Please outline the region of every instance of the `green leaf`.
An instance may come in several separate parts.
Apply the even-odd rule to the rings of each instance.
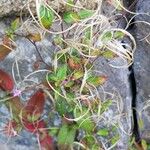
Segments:
[[[59,114],[61,116],[65,115],[73,111],[73,107],[69,104],[67,103],[65,99],[61,98],[57,100],[55,110],[56,108],[56,110]]]
[[[66,64],[67,59],[67,55],[69,54],[64,53],[66,54],[62,53],[58,53],[57,55],[57,59],[58,65],[62,66],[60,65],[65,64]],[[62,44],[63,46],[63,43]]]
[[[102,42],[106,42],[111,41],[113,36],[112,32],[109,31],[105,33],[101,38]]]
[[[80,57],[80,55],[77,49],[73,48],[70,49],[70,54],[75,57]]]
[[[7,28],[5,32],[8,37],[12,39],[14,39],[15,35],[16,34],[14,34],[17,29],[19,26],[20,25],[19,18],[18,18],[14,20],[11,24],[9,28]]]
[[[57,76],[53,73],[52,73],[48,75],[48,79],[50,82],[53,81],[57,81],[58,80]]]
[[[97,133],[98,135],[103,136],[108,136],[109,135],[109,131],[108,130],[104,128],[105,129],[100,129]]]
[[[81,70],[76,71],[73,75],[73,77],[75,80],[79,79],[84,76],[84,72]]]
[[[125,35],[124,33],[120,31],[116,31],[115,33],[114,31],[114,38],[118,39],[122,39]]]
[[[53,22],[54,18],[54,12],[43,5],[41,5],[39,11],[39,20],[43,27],[46,27],[44,28],[49,29],[51,26]]]
[[[85,19],[91,17],[94,13],[94,11],[92,10],[82,10],[78,12],[78,14],[80,18],[81,19]]]
[[[27,115],[27,120],[32,123],[38,120],[40,115],[39,114],[35,115],[37,114],[33,114],[31,115]]]
[[[79,128],[84,130],[89,133],[90,133],[94,130],[95,126],[94,122],[90,119],[88,119],[84,118],[86,119],[81,122],[81,119],[79,122],[78,120]],[[80,121],[80,125],[79,123]]]
[[[60,87],[61,86],[57,87],[54,89],[58,92],[54,92],[54,99],[56,100],[60,100],[62,97],[57,93],[61,93],[61,91]]]
[[[84,147],[88,147],[88,149],[92,149],[93,150],[94,147],[92,146],[94,146],[96,142],[94,136],[90,135],[87,135],[82,139],[82,143],[86,146]],[[98,150],[98,149],[97,148],[97,150]]]
[[[14,32],[19,26],[19,22],[20,24],[19,18],[15,19],[11,24],[11,28]]]
[[[67,75],[67,65],[62,65],[61,67],[57,68],[57,75],[56,73],[57,79],[60,81],[64,81],[62,80],[66,79]]]
[[[98,144],[94,144],[91,149],[92,150],[100,150],[100,146]]]
[[[144,129],[144,123],[142,119],[143,118],[139,118],[138,123],[140,129]]]
[[[57,141],[58,139],[58,144],[59,146],[63,146],[67,148],[67,146],[69,146],[73,144],[75,138],[76,130],[75,126],[68,125],[64,124],[60,129],[60,132],[59,130]]]
[[[68,81],[64,86],[68,88],[72,87],[74,85],[74,81]]]
[[[68,126],[67,125],[63,125],[60,129],[60,132],[59,130],[57,141],[58,139],[58,144],[65,144],[66,140],[66,138],[68,135]]]
[[[144,140],[142,140],[142,148],[143,146],[144,150],[148,150],[148,146],[146,141]]]
[[[14,36],[14,31],[10,28],[8,28],[8,30],[7,28],[5,32],[6,34],[9,38],[14,39],[15,35]]]
[[[75,94],[70,92],[67,92],[66,95],[68,99],[70,105],[73,104],[74,104]],[[69,110],[73,111],[72,107],[71,109]],[[69,106],[71,107],[73,106]]]
[[[102,54],[103,57],[107,59],[111,59],[115,57],[117,55],[115,53],[110,50],[105,50]]]
[[[111,142],[112,145],[116,143],[117,143],[117,142],[120,138],[120,136],[118,135],[116,135],[112,137]]]
[[[87,80],[88,83],[94,85],[94,86],[98,86],[104,84],[105,80],[106,82],[106,77],[104,76],[90,76]]]
[[[89,133],[90,133],[95,129],[95,125],[94,121],[90,118],[91,114],[90,112],[88,113],[81,119],[77,121],[78,127],[80,129],[82,129]],[[76,108],[78,109],[74,109],[74,117],[77,118],[85,114],[86,113],[88,108],[86,107],[82,107],[82,109]]]
[[[77,13],[70,11],[69,12],[65,12],[63,16],[64,21],[69,24],[71,24],[79,21],[80,19]]]
[[[54,38],[54,40],[53,40],[55,45],[62,45],[63,41],[62,43],[62,38],[58,35],[57,34]]]
[[[56,136],[57,132],[58,134],[59,128],[55,127],[51,127],[50,129],[49,127],[49,134],[52,136]]]
[[[94,49],[92,50],[90,55],[93,56],[99,56],[101,53],[99,49]]]

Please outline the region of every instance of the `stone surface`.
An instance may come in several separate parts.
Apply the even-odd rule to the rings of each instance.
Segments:
[[[103,74],[107,75],[108,77],[108,79],[106,83],[103,87],[103,89],[99,89],[101,97],[102,100],[106,100],[109,97],[111,97],[113,101],[113,107],[110,107],[108,114],[105,115],[107,121],[106,122],[108,121],[108,124],[111,125],[114,123],[118,124],[119,127],[117,132],[119,133],[120,137],[120,139],[118,143],[115,147],[116,150],[127,150],[128,148],[128,144],[130,136],[129,136],[131,132],[131,125],[132,109],[131,111],[132,95],[131,90],[129,82],[129,73],[130,75],[128,68],[114,68],[109,65],[110,64],[119,65],[123,62],[122,61],[120,58],[116,58],[113,60],[106,60],[103,58],[99,58],[96,62],[96,70],[98,70]]]
[[[144,127],[140,129],[140,133],[141,137],[149,140],[150,142],[150,109],[149,105],[150,99],[150,35],[149,37],[150,31],[150,1],[148,0],[139,0],[137,4],[136,9],[137,13],[146,13],[144,14],[138,15],[135,19],[135,21],[145,21],[145,23],[143,22],[135,23],[135,27],[136,27],[134,31],[137,43],[137,49],[135,53],[134,64],[134,70],[136,82],[137,90],[137,98],[136,103],[137,101],[137,106],[136,111],[137,109],[137,114],[139,115],[139,119],[141,118],[143,121]]]

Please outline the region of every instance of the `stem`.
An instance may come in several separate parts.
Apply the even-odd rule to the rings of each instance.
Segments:
[[[34,45],[35,49],[37,52],[40,58],[41,62],[42,62],[49,68],[51,68],[51,66],[45,62],[37,46],[35,42],[34,42],[28,38],[26,37],[30,42]]]

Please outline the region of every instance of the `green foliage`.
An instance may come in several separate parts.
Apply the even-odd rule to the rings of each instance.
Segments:
[[[52,73],[48,75],[48,79],[50,82],[54,81],[55,83],[58,79],[55,73]]]
[[[73,77],[75,80],[79,79],[84,76],[84,72],[82,70],[78,70],[74,72]]]
[[[80,18],[81,19],[85,19],[91,17],[94,13],[94,11],[92,10],[80,10],[78,13],[78,14]]]
[[[64,124],[63,125],[60,129],[59,131],[57,141],[58,139],[58,145],[61,146],[66,147],[67,149],[67,147],[72,145],[74,141],[76,132],[76,127],[74,125],[70,125]]]
[[[118,40],[123,38],[125,35],[123,32],[119,31],[113,31],[115,32],[111,31],[108,31],[104,33],[101,38],[102,42],[106,43],[110,41],[114,38],[114,39],[118,39]]]
[[[20,24],[19,18],[15,19],[11,24],[11,27],[10,27],[13,31],[17,30]]]
[[[146,141],[145,140],[141,140],[143,141],[141,142],[144,149],[144,150],[148,150],[148,145]]]
[[[118,39],[122,39],[125,35],[124,33],[120,31],[116,31],[115,33],[114,31],[114,36],[113,34],[114,38]]]
[[[49,29],[51,26],[55,17],[54,14],[54,12],[50,9],[43,5],[41,5],[39,11],[39,20],[42,26],[46,28],[47,29]]]
[[[66,79],[67,75],[67,65],[62,65],[61,67],[57,68],[56,76],[59,81],[61,81],[65,79]]]
[[[57,127],[51,127],[49,130],[49,134],[53,136],[56,136],[58,134],[59,128]]]
[[[97,135],[106,137],[107,136],[109,135],[109,131],[105,128],[104,129],[100,129],[97,133]]]
[[[90,119],[83,117],[85,118],[81,120],[84,120],[81,122],[82,121],[78,121],[79,127],[80,128],[87,132],[88,133],[90,133],[91,134],[93,130],[94,132],[95,124],[91,119]],[[80,123],[79,124],[79,122],[80,122]]]
[[[70,12],[66,12],[63,14],[63,18],[66,23],[71,24],[79,21],[80,19],[77,13],[76,12],[68,11]]]
[[[101,39],[103,43],[104,42],[108,42],[112,40],[113,36],[112,32],[110,31],[107,32],[103,35]]]
[[[143,129],[144,128],[144,124],[142,118],[139,118],[138,123],[140,129]]]
[[[114,136],[111,138],[111,144],[113,145],[119,141],[120,137],[118,134]]]
[[[57,112],[58,112],[60,116],[63,116],[72,112],[73,111],[73,107],[69,104],[65,101],[67,100],[65,100],[62,98],[63,99],[59,98],[61,99],[57,99],[56,106],[55,108]]]
[[[96,141],[95,137],[91,135],[87,135],[83,137],[82,142],[87,149],[92,150],[99,150],[100,147],[99,146],[97,142]]]
[[[117,55],[115,53],[110,50],[106,50],[103,52],[102,53],[101,55],[105,58],[108,59],[112,59]]]
[[[77,43],[70,35],[70,31],[60,32],[62,34],[55,35],[53,42],[58,49],[54,55],[54,65],[52,62],[52,66],[46,65],[46,68],[49,72],[47,77],[48,83],[44,84],[45,80],[41,82],[39,86],[34,88],[44,88],[44,92],[43,96],[47,94],[47,99],[49,99],[51,108],[48,113],[52,115],[57,114],[61,121],[62,122],[58,125],[51,124],[55,117],[49,118],[41,125],[38,124],[36,130],[35,128],[34,123],[40,122],[41,117],[43,110],[39,113],[34,114],[34,112],[42,106],[41,101],[37,95],[32,102],[32,109],[30,109],[30,113],[23,112],[23,117],[25,116],[27,129],[32,133],[37,130],[41,135],[42,129],[40,128],[48,129],[48,134],[47,132],[42,135],[42,140],[44,135],[45,136],[51,135],[56,138],[56,141],[58,148],[66,150],[72,148],[77,137],[81,131],[84,134],[79,139],[80,144],[85,146],[85,149],[98,150],[102,147],[101,142],[96,137],[106,138],[110,136],[109,129],[104,128],[98,129],[98,122],[102,115],[109,109],[112,104],[112,100],[102,101],[97,91],[97,87],[102,86],[106,82],[107,78],[105,75],[94,74],[95,70],[94,65],[95,60],[100,56],[101,56],[107,59],[112,59],[117,55],[105,47],[100,47],[95,46],[96,38],[98,40],[100,36],[102,44],[106,44],[114,39],[119,40],[125,36],[123,32],[119,31],[114,31],[100,32],[95,28],[99,28],[99,25],[90,22],[94,16],[95,10],[82,9],[74,7],[75,3],[73,0],[67,0],[62,17],[62,24],[66,23],[69,28],[73,23],[80,24],[82,32],[78,35]],[[43,4],[39,6],[38,19],[39,23],[46,29],[50,29],[54,21],[61,18],[55,15],[54,11]],[[22,109],[22,105],[20,99],[11,105],[12,110],[10,110],[13,116],[14,121],[19,124],[21,123],[18,115]],[[17,19],[11,23],[10,29],[6,32],[9,37],[13,38],[20,24],[18,19]],[[38,48],[35,43],[40,42],[42,38],[41,34],[37,33],[37,34],[30,33],[27,37],[36,48]],[[120,139],[119,135],[114,135],[108,142],[113,145]],[[1,46],[2,52],[8,50]],[[50,122],[50,126],[47,128],[45,124]],[[143,141],[144,148],[147,144]],[[96,117],[98,117],[98,121],[94,121]],[[12,95],[12,90],[10,90],[10,95]],[[9,101],[10,105],[13,101]],[[45,61],[41,60],[40,63]],[[82,20],[84,21],[82,25]],[[46,148],[47,150],[51,148]]]
[[[94,86],[98,86],[104,84],[106,80],[106,77],[104,76],[98,76],[92,75],[94,76],[90,76],[87,80],[88,83],[94,85]]]
[[[58,67],[56,71],[57,72],[53,72],[48,75],[48,79],[51,83],[55,83],[55,86],[58,87],[62,81],[66,79],[67,77],[67,68],[68,70],[67,65],[63,65],[59,67]]]
[[[90,10],[80,10],[79,12],[69,11],[64,13],[63,15],[63,19],[67,24],[71,24],[79,21],[90,17],[94,14],[94,11]]]
[[[12,39],[14,39],[15,35],[15,31],[19,28],[20,24],[20,21],[18,17],[17,20],[16,18],[13,22],[12,20],[10,27],[5,30],[7,31],[5,31],[7,36]]]

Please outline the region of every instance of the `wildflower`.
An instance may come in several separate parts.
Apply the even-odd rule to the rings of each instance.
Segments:
[[[22,95],[21,94],[21,90],[15,89],[11,92],[13,92],[13,95],[14,97]]]

